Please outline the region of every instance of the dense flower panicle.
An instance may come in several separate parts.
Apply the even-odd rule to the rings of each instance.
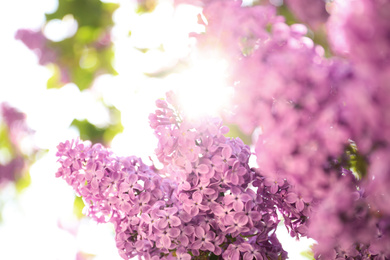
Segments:
[[[305,36],[307,29],[303,24],[286,25],[282,17],[277,17],[272,6],[241,7],[237,2],[215,1],[204,7],[204,14],[208,22],[205,34],[197,36],[199,49],[209,48],[210,41],[220,43],[219,48],[230,61],[229,78],[235,90],[233,102],[235,108],[234,115],[230,117],[231,121],[238,124],[245,132],[250,133],[256,128],[261,128],[256,144],[257,161],[265,175],[287,177],[294,184],[301,186],[303,195],[309,195],[319,199],[325,196],[328,189],[339,177],[339,173],[330,167],[331,160],[337,158],[343,153],[349,137],[349,129],[339,123],[341,102],[337,97],[338,89],[333,75],[340,65],[338,60],[328,60],[323,57],[324,50]],[[226,18],[232,13],[239,18],[227,23]],[[228,38],[223,41],[219,41],[220,34]],[[217,13],[216,8],[225,8]]]
[[[300,198],[287,200],[283,197],[286,193],[293,194],[294,188],[284,179],[278,181],[278,185],[261,175],[260,171],[249,168],[250,149],[239,139],[233,139],[223,136],[229,130],[221,124],[221,120],[207,118],[196,121],[188,121],[178,113],[178,109],[162,100],[158,100],[156,104],[158,108],[150,117],[150,124],[159,140],[156,153],[164,167],[160,170],[147,166],[137,157],[117,157],[101,145],[77,140],[64,142],[59,145],[57,155],[62,166],[56,175],[65,179],[86,202],[86,213],[97,221],[114,223],[116,231],[116,242],[120,254],[125,260],[137,255],[149,259],[172,259],[177,256],[187,260],[189,256],[200,258],[213,254],[221,256],[225,259],[237,259],[254,257],[258,259],[286,259],[287,255],[274,234],[280,220],[276,211],[281,211],[286,220],[286,225],[293,236],[305,235],[305,227],[308,223],[310,204],[308,199],[300,204]],[[168,100],[173,99],[173,93],[168,93]]]
[[[115,223],[116,242],[121,256],[126,259],[137,255],[146,259],[202,259],[214,255],[227,259],[286,259],[287,255],[277,239],[275,232],[281,216],[291,236],[296,237],[306,236],[314,238],[318,243],[314,249],[316,259],[390,259],[390,211],[388,205],[390,178],[389,168],[390,118],[390,81],[389,16],[390,5],[388,0],[360,0],[336,1],[327,26],[333,51],[349,59],[324,58],[324,50],[306,36],[307,28],[300,24],[287,25],[271,5],[242,6],[241,1],[215,1],[197,1],[203,8],[202,22],[206,27],[206,33],[197,36],[197,46],[209,55],[216,55],[216,49],[229,63],[229,80],[234,89],[234,113],[228,119],[239,125],[246,133],[252,133],[256,128],[255,145],[259,169],[249,167],[250,149],[241,140],[224,137],[228,130],[220,119],[208,118],[189,120],[183,112],[173,93],[167,93],[167,100],[156,101],[157,110],[148,117],[159,141],[155,153],[164,167],[158,171],[154,166],[145,165],[138,157],[117,157],[104,147],[79,141],[65,142],[58,146],[61,167],[56,175],[65,179],[87,203],[87,213],[98,221]],[[327,18],[322,0],[313,0],[313,9],[306,10],[307,18],[299,18],[313,27],[322,22],[309,19],[312,10],[319,14],[316,18],[323,19]],[[286,3],[299,16],[301,4],[291,0]]]
[[[390,184],[389,171],[387,164],[390,154],[389,147],[390,127],[389,104],[390,76],[389,21],[390,5],[389,1],[360,1],[335,1],[329,21],[327,25],[329,38],[333,51],[340,55],[347,57],[350,61],[349,70],[341,69],[342,73],[339,73],[339,97],[345,106],[340,111],[340,121],[350,129],[350,138],[354,141],[359,157],[358,173],[361,179],[358,183],[359,191],[356,187],[342,188],[333,187],[332,195],[327,198],[322,208],[328,207],[328,212],[322,210],[312,219],[313,223],[311,234],[319,243],[316,251],[319,256],[334,246],[337,257],[346,255],[372,257],[372,259],[388,259],[390,255],[389,224],[390,215],[388,204],[388,199],[390,195],[388,188]],[[332,234],[313,228],[332,216],[331,225],[338,229]],[[343,209],[330,201],[336,196],[350,202]],[[356,191],[360,194],[357,199],[350,199]]]
[[[249,188],[251,182],[255,179],[256,173],[248,167],[250,152],[249,147],[245,146],[240,139],[230,139],[223,136],[228,130],[222,124],[220,120],[212,119],[204,119],[197,122],[189,122],[177,116],[175,122],[173,119],[177,112],[162,101],[158,101],[159,110],[151,117],[151,125],[155,130],[160,142],[166,144],[157,148],[156,153],[166,169],[165,172],[179,184],[174,194],[182,204],[185,212],[192,217],[192,221],[196,220],[198,225],[206,227],[195,232],[195,243],[192,252],[195,256],[202,253],[199,251],[209,251],[219,255],[223,252],[224,257],[240,257],[241,251],[230,252],[231,248],[223,248],[220,253],[220,246],[224,242],[232,243],[239,234],[256,234],[254,230],[259,229],[257,236],[266,236],[260,241],[269,242],[269,232],[275,229],[278,222],[277,218],[267,217],[268,214],[275,214],[275,204],[263,211],[263,215],[255,215],[254,220],[248,217],[250,211],[258,212],[260,205],[256,205],[256,193]],[[261,250],[264,258],[268,253],[266,244],[262,243],[257,245]],[[215,237],[225,237],[219,244],[212,244],[210,240]],[[268,224],[270,229],[263,229],[267,224],[261,221],[262,217],[267,219],[273,219]],[[196,156],[188,156],[188,150],[196,152]],[[276,254],[285,254],[273,248]],[[207,218],[196,217],[200,215]],[[245,207],[248,212],[243,212]],[[235,245],[239,246],[236,239]],[[200,242],[197,238],[203,238]]]
[[[390,84],[390,43],[389,39],[390,27],[389,22],[390,5],[389,1],[335,1],[333,10],[328,25],[328,33],[330,42],[334,52],[346,56],[353,65],[353,71],[341,83],[347,87],[341,89],[342,100],[346,105],[342,112],[342,120],[351,127],[351,137],[357,145],[361,153],[368,154],[375,146],[388,146],[390,133],[390,102],[389,98]],[[357,8],[349,8],[352,4]],[[355,120],[358,114],[359,120]]]
[[[306,37],[306,27],[296,24],[289,26],[268,7],[263,6],[243,7],[237,2],[219,1],[204,1],[204,15],[207,22],[206,33],[197,36],[199,49],[206,49],[210,46],[217,46],[223,57],[229,60],[230,81],[235,90],[233,102],[235,113],[231,120],[249,134],[257,127],[256,148],[257,161],[263,174],[268,177],[264,182],[270,194],[276,194],[277,189],[281,189],[281,201],[294,207],[303,217],[289,215],[295,221],[286,218],[286,225],[293,225],[297,219],[307,223],[296,229],[299,233],[309,235],[320,242],[316,252],[333,252],[328,255],[322,254],[322,258],[355,257],[366,254],[378,259],[383,256],[388,256],[386,229],[377,229],[388,220],[388,208],[385,201],[390,195],[385,188],[389,186],[387,169],[378,157],[386,160],[390,134],[389,97],[390,82],[389,29],[389,2],[385,0],[372,1],[360,0],[336,1],[330,5],[331,15],[327,28],[333,52],[350,59],[346,61],[336,57],[327,59],[323,57],[323,50]],[[348,205],[349,220],[340,220],[340,207],[331,209],[330,199],[350,201],[356,191],[356,185],[364,191],[365,197]],[[334,222],[330,226],[342,228],[325,233],[316,227],[323,226],[327,217]],[[351,217],[362,205],[375,210],[359,216]],[[287,192],[279,184],[284,177],[295,186]],[[377,240],[373,230],[382,236],[372,251],[369,240]],[[355,181],[349,168],[352,159],[355,173],[363,180]],[[357,146],[356,155],[350,155],[351,142]],[[338,192],[341,183],[355,186]],[[310,218],[312,205],[316,205],[316,218]],[[299,6],[290,1],[290,10],[298,10]],[[351,237],[336,235],[353,231]],[[323,1],[315,1],[321,4],[321,10],[325,11]],[[254,16],[259,9],[262,15]],[[299,195],[292,190],[299,190]],[[356,230],[357,225],[363,226]]]

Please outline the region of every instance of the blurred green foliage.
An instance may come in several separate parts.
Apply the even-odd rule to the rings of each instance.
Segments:
[[[313,245],[311,245],[309,250],[308,250],[301,252],[301,255],[309,260],[315,260],[314,255],[313,249]]]
[[[153,12],[158,3],[158,0],[145,0],[141,1],[138,1],[137,12],[138,14],[147,13]]]
[[[83,140],[89,140],[93,143],[101,143],[107,146],[117,134],[123,131],[123,126],[121,123],[121,112],[114,107],[107,107],[110,111],[110,116],[111,122],[106,127],[102,128],[96,126],[85,119],[81,120],[74,119],[71,125],[76,127],[80,133],[80,138]]]
[[[113,25],[112,14],[118,6],[117,4],[109,3],[103,3],[99,0],[58,0],[58,8],[54,13],[50,14],[46,14],[46,19],[49,21],[55,19],[62,19],[65,15],[70,14],[76,19],[78,23],[80,28],[87,26],[95,28],[105,28]]]
[[[285,19],[286,24],[291,25],[300,22],[297,19],[291,12],[285,4],[283,4],[277,8],[277,11],[278,15],[283,16]]]
[[[307,251],[301,252],[301,255],[309,260],[315,260],[313,251],[309,250]]]
[[[108,3],[104,3],[99,0],[59,0],[58,10],[51,14],[46,14],[46,18],[47,22],[56,19],[62,19],[69,14],[77,21],[78,25],[77,32],[71,37],[58,42],[48,41],[48,47],[54,50],[57,56],[56,61],[52,68],[53,75],[48,81],[47,88],[58,88],[68,82],[73,82],[82,90],[90,87],[96,77],[102,74],[117,74],[112,65],[114,54],[110,33],[113,23],[112,16],[114,11],[118,8],[118,4]]]
[[[85,206],[85,205],[81,197],[75,196],[73,208],[73,212],[75,216],[79,219],[80,219],[85,216],[84,215],[82,212]]]
[[[8,129],[5,124],[0,124],[0,151],[4,152],[2,153],[7,153],[13,157],[15,156],[13,146],[10,140],[9,136]]]
[[[349,166],[352,171],[358,179],[362,179],[366,177],[367,175],[368,167],[368,163],[366,158],[360,154],[355,143],[351,142],[349,146],[347,147],[346,152],[348,159]]]
[[[16,180],[16,182],[15,186],[18,193],[19,193],[29,186],[31,183],[31,177],[29,173],[30,172],[24,172],[19,179]]]

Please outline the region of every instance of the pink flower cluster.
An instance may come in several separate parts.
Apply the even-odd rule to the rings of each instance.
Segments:
[[[295,237],[306,236],[316,239],[315,259],[390,259],[390,212],[388,207],[390,178],[388,163],[390,156],[390,43],[390,0],[359,0],[337,1],[330,6],[332,11],[326,25],[332,49],[337,56],[326,58],[323,49],[306,36],[308,28],[300,24],[287,25],[283,17],[277,16],[275,7],[267,5],[242,6],[241,1],[204,0],[196,3],[203,6],[203,22],[207,32],[197,36],[197,47],[208,55],[220,55],[230,63],[228,70],[230,83],[234,88],[233,115],[227,119],[237,124],[248,134],[254,133],[258,169],[249,167],[250,149],[239,140],[224,137],[228,130],[218,119],[203,118],[198,121],[190,121],[182,116],[172,94],[168,94],[168,103],[162,100],[157,101],[158,110],[149,118],[159,142],[155,153],[164,167],[160,170],[144,164],[136,157],[118,158],[100,145],[76,142],[67,142],[60,145],[58,155],[62,166],[57,174],[65,179],[87,203],[88,214],[102,222],[110,221],[115,224],[118,250],[124,259],[137,255],[149,259],[174,259],[205,258],[216,255],[226,259],[286,259],[287,255],[276,238],[275,230],[280,220],[277,211],[281,213],[291,235]]]
[[[250,169],[248,162],[250,155],[249,148],[239,139],[231,139],[224,136],[228,129],[222,125],[220,120],[207,118],[196,122],[181,117],[177,110],[162,100],[158,100],[156,113],[150,115],[150,123],[160,141],[155,152],[164,167],[159,170],[145,164],[137,157],[117,157],[99,144],[92,145],[88,142],[68,141],[59,145],[57,155],[61,164],[56,176],[65,179],[85,201],[87,214],[100,222],[111,222],[115,224],[117,246],[120,254],[125,260],[137,255],[149,259],[199,259],[218,254],[225,259],[287,259],[287,254],[278,241],[275,233],[279,220],[277,209],[284,215],[286,225],[294,236],[305,235],[311,210],[310,199],[303,197],[284,179],[275,180],[263,177],[258,169]],[[168,96],[168,101],[174,103],[171,92]]]
[[[348,133],[343,125],[339,124],[340,104],[337,98],[338,85],[335,79],[344,71],[348,71],[348,66],[337,60],[324,59],[322,47],[315,45],[311,39],[305,37],[307,30],[304,25],[296,24],[289,26],[285,24],[282,17],[277,17],[272,6],[241,7],[237,2],[225,1],[212,1],[203,11],[208,21],[205,34],[197,36],[199,48],[209,49],[209,43],[222,35],[226,37],[220,43],[224,52],[224,57],[228,57],[231,65],[229,69],[230,80],[235,90],[233,102],[235,108],[234,115],[229,119],[250,134],[257,126],[262,134],[257,137],[256,148],[257,162],[266,175],[286,177],[293,182],[305,188],[302,192],[306,196],[310,196],[321,199],[325,196],[331,184],[339,178],[339,171],[331,167],[333,160],[342,154],[349,138]],[[235,21],[226,22],[226,17],[231,17],[234,13]]]
[[[255,132],[257,162],[263,174],[274,179],[285,178],[300,191],[303,198],[315,199],[315,214],[309,217],[310,224],[307,235],[317,240],[316,259],[390,259],[389,213],[386,204],[390,197],[388,189],[390,172],[386,164],[390,158],[389,146],[390,128],[390,54],[390,2],[386,0],[361,0],[339,1],[329,4],[330,16],[326,25],[332,50],[337,56],[325,58],[322,48],[306,37],[306,27],[299,24],[287,25],[282,17],[278,17],[270,6],[242,6],[240,1],[216,1],[204,1],[203,13],[207,21],[206,32],[196,37],[199,49],[208,49],[211,45],[219,48],[220,56],[229,60],[228,74],[235,93],[233,101],[234,115],[230,119],[248,133]],[[307,9],[300,9],[302,16],[310,15],[311,7],[320,2],[312,0]],[[288,4],[293,11],[298,8],[292,0]]]

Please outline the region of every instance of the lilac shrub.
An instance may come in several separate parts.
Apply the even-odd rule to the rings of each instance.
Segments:
[[[57,154],[61,166],[55,176],[65,179],[83,199],[86,205],[86,214],[99,222],[110,222],[114,224],[116,233],[115,239],[120,254],[125,260],[138,255],[148,259],[204,259],[213,255],[228,259],[287,259],[287,254],[278,241],[275,232],[280,220],[277,211],[281,212],[292,235],[296,236],[306,234],[310,205],[309,200],[302,202],[299,194],[284,178],[277,182],[263,177],[260,170],[250,168],[248,162],[251,155],[249,148],[239,139],[233,139],[223,136],[228,132],[228,128],[222,125],[221,120],[213,118],[204,118],[197,121],[189,121],[179,113],[180,109],[162,100],[158,100],[156,113],[150,115],[150,123],[159,141],[155,154],[164,167],[160,169],[145,164],[137,157],[118,157],[101,145],[77,140],[67,141],[59,145]],[[168,101],[175,104],[172,93],[168,97]]]

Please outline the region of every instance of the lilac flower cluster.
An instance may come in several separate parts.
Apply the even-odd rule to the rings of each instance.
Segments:
[[[222,35],[227,38],[220,42],[230,61],[229,75],[235,90],[233,102],[236,108],[230,120],[240,125],[243,130],[250,134],[257,126],[261,133],[257,138],[256,147],[257,162],[266,175],[287,178],[292,182],[301,186],[303,195],[320,199],[326,196],[329,188],[340,176],[339,171],[332,168],[332,162],[342,154],[348,141],[348,133],[343,125],[339,124],[339,101],[337,97],[338,86],[333,80],[341,69],[348,70],[341,61],[325,59],[323,49],[305,36],[307,29],[303,24],[286,25],[282,17],[277,17],[272,6],[241,7],[237,2],[225,1],[214,1],[203,9],[204,14],[209,21],[205,33],[197,37],[200,48],[209,48],[209,43]],[[225,22],[224,17],[230,17],[233,12],[240,22]]]
[[[158,100],[156,113],[150,115],[150,123],[159,140],[156,155],[164,167],[158,170],[152,166],[147,166],[138,157],[118,157],[99,144],[92,145],[88,142],[68,141],[59,145],[57,155],[61,164],[56,176],[65,179],[85,201],[87,214],[99,222],[111,222],[115,224],[117,246],[122,257],[128,259],[137,255],[149,259],[203,259],[212,255],[218,255],[226,259],[286,259],[287,255],[275,235],[275,231],[280,220],[277,211],[281,212],[292,235],[305,235],[310,211],[310,199],[303,198],[285,179],[275,180],[263,177],[258,169],[251,169],[248,164],[250,149],[239,139],[231,139],[224,136],[228,130],[219,119],[206,118],[199,121],[188,121],[180,115],[176,109],[163,100]],[[168,96],[168,101],[175,104],[171,92]]]
[[[306,36],[308,28],[300,24],[287,25],[283,17],[277,16],[275,7],[266,5],[242,6],[241,1],[204,0],[196,2],[203,7],[203,22],[207,32],[197,36],[197,46],[207,55],[215,55],[219,52],[229,63],[229,79],[235,91],[233,100],[234,114],[228,119],[240,126],[246,133],[254,132],[258,170],[249,166],[250,149],[239,140],[226,138],[227,128],[217,119],[204,118],[197,121],[189,121],[182,113],[172,94],[168,95],[168,103],[162,100],[157,101],[158,110],[149,118],[159,142],[155,153],[164,167],[158,171],[154,166],[148,166],[136,157],[119,158],[100,145],[76,142],[67,142],[60,145],[58,155],[62,166],[56,175],[65,179],[87,203],[88,214],[97,220],[115,223],[117,247],[124,260],[136,255],[149,259],[201,259],[216,255],[226,259],[286,259],[287,255],[276,238],[275,231],[281,215],[291,235],[295,237],[306,236],[314,238],[319,243],[314,247],[315,259],[390,259],[390,211],[388,206],[390,178],[389,158],[390,126],[390,37],[390,4],[388,0],[359,0],[337,1],[330,6],[331,14],[326,25],[332,49],[338,57],[325,58],[323,49]],[[293,11],[297,7],[292,0],[288,2]]]
[[[359,62],[368,62],[376,65],[377,69],[385,66],[389,66],[389,59],[390,53],[388,32],[390,31],[390,25],[388,21],[390,17],[389,11],[390,7],[390,2],[386,0],[347,0],[343,1],[335,0],[331,9],[331,15],[329,21],[326,25],[328,30],[328,38],[334,52],[339,55],[346,56],[348,59]]]
[[[121,158],[116,156],[99,144],[91,145],[91,142],[70,141],[62,142],[58,147],[57,155],[62,166],[55,175],[62,178],[76,190],[77,195],[82,196],[87,205],[85,213],[100,223],[111,222],[115,224],[117,245],[120,255],[125,259],[132,258],[138,251],[144,249],[143,243],[147,242],[142,239],[137,243],[138,238],[144,236],[153,225],[155,220],[147,221],[149,211],[153,211],[153,214],[159,213],[159,209],[165,197],[162,191],[167,184],[162,182],[162,178],[154,173],[153,169],[143,163],[141,159],[134,157]],[[141,221],[146,230],[140,229],[138,234],[138,227]],[[160,232],[158,242],[162,244],[163,236]]]
[[[390,74],[390,43],[389,38],[390,28],[389,23],[390,1],[360,1],[335,1],[329,21],[327,25],[330,42],[334,52],[347,58],[350,62],[350,72],[338,79],[339,91],[339,99],[344,105],[340,112],[340,120],[349,130],[349,135],[356,145],[356,152],[359,159],[357,169],[361,179],[356,183],[347,183],[339,184],[332,188],[331,194],[323,203],[322,208],[312,220],[313,225],[312,236],[318,241],[317,254],[324,259],[331,258],[326,252],[336,253],[337,258],[345,254],[358,259],[390,259],[390,217],[388,203],[390,195],[388,188],[390,184],[390,170],[387,163],[390,158],[389,142],[390,130],[389,104]],[[329,219],[331,214],[333,219],[331,223],[337,230],[332,234],[323,230],[313,229],[321,223]],[[342,208],[339,203],[331,202],[337,198],[343,198]]]
[[[326,25],[332,49],[339,57],[325,58],[322,49],[306,37],[306,27],[298,24],[288,25],[268,6],[242,6],[239,1],[203,1],[204,6],[203,13],[206,19],[206,33],[197,36],[199,48],[206,49],[210,46],[218,47],[222,57],[229,59],[229,74],[236,93],[233,100],[235,113],[230,119],[249,134],[257,127],[255,134],[257,161],[264,175],[272,179],[285,178],[300,191],[303,204],[314,199],[315,213],[309,218],[310,226],[305,225],[307,235],[317,240],[316,259],[389,259],[390,253],[388,201],[390,194],[386,187],[390,186],[387,163],[389,158],[390,105],[390,54],[389,33],[390,3],[386,0],[353,0],[348,1],[337,1],[329,5],[331,15]],[[287,3],[293,11],[300,8],[291,1]],[[297,201],[295,205],[303,205]]]
[[[345,79],[342,83],[347,86],[342,88],[340,94],[346,105],[342,112],[342,120],[351,127],[351,137],[363,154],[369,153],[375,147],[388,145],[390,140],[390,104],[389,100],[390,78],[390,40],[388,36],[390,32],[389,18],[390,20],[390,1],[361,1],[336,1],[328,24],[329,38],[333,51],[348,58],[352,63],[354,72],[352,77]],[[353,3],[357,8],[349,8]],[[356,120],[356,115],[359,115],[359,120]]]
[[[312,224],[308,234],[314,236],[318,242],[314,249],[316,259],[388,259],[390,254],[389,241],[390,243],[389,235],[390,219],[386,213],[378,208],[368,200],[369,193],[362,189],[356,190],[357,181],[346,177],[342,181],[338,182],[332,189],[329,195],[321,204],[321,206],[316,213],[312,215]]]

